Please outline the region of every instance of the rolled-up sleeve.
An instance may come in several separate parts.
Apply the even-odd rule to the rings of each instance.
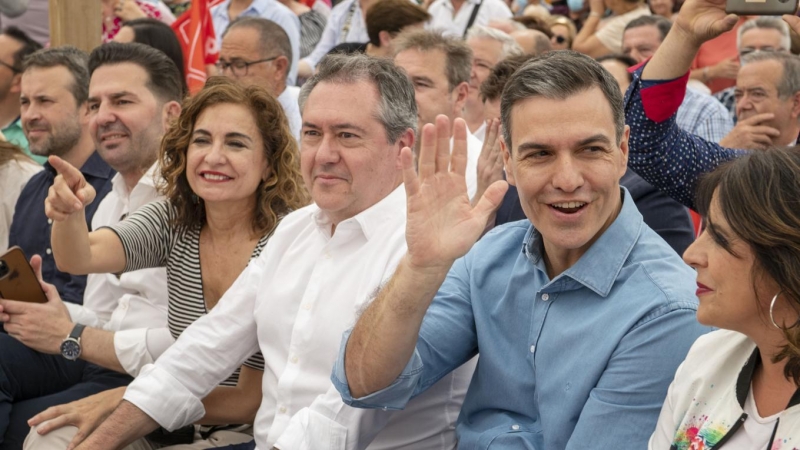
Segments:
[[[258,351],[258,346],[254,307],[263,273],[263,261],[260,257],[249,265],[211,311],[188,327],[176,342],[152,365],[145,366],[126,392],[125,399],[138,407],[166,429],[172,430],[192,423],[202,418],[205,413],[201,400],[249,357]]]
[[[681,130],[675,122],[676,113],[684,97],[689,74],[674,80],[641,80],[643,65],[633,72],[633,81],[626,94],[625,105],[625,121],[630,127],[628,166],[649,183],[688,207],[695,209],[694,199],[696,186],[700,176],[713,170],[721,164],[744,154],[746,150],[725,148]]]

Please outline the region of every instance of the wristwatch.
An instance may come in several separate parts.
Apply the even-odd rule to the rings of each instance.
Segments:
[[[61,355],[68,360],[73,361],[77,360],[81,354],[82,349],[81,344],[81,335],[85,327],[83,324],[76,324],[71,332],[62,342],[60,347]]]

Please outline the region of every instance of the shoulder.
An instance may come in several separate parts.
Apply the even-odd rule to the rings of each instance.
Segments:
[[[335,20],[341,17],[346,14],[348,10],[352,7],[356,0],[346,0],[339,3],[331,9],[330,20]]]
[[[441,9],[446,7],[449,2],[449,0],[436,0],[429,6],[428,10],[432,15],[433,11],[437,11]]]
[[[718,378],[723,376],[735,379],[755,348],[755,343],[743,334],[729,330],[717,330],[698,337],[685,358],[682,369],[676,377],[676,383],[684,386],[694,384],[697,379],[704,378]]]
[[[700,109],[709,114],[720,114],[727,117],[727,111],[720,101],[716,98],[710,95],[696,91],[691,88],[687,88],[684,102],[688,103],[694,107]]]
[[[508,13],[507,15],[511,17],[512,13],[506,4],[501,0],[482,0],[482,8],[488,7],[489,10],[497,14],[503,14]]]
[[[523,247],[525,237],[532,226],[530,220],[524,219],[518,221],[506,223],[494,228],[484,235],[472,248],[469,253],[479,255],[478,259],[487,263],[494,257],[502,257],[509,252],[521,252]]]

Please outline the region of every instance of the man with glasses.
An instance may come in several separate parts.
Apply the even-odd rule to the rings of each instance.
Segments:
[[[768,51],[789,52],[791,45],[789,30],[787,24],[777,17],[760,17],[747,21],[737,30],[737,47],[740,58],[757,51]],[[735,85],[714,94],[717,99],[727,108],[734,124],[737,122],[736,109]]]
[[[33,156],[39,163],[43,163],[47,158],[31,155],[28,147],[28,142],[22,129],[20,121],[20,106],[21,68],[24,58],[42,48],[41,45],[31,39],[22,31],[14,27],[8,27],[0,36],[0,130],[8,141],[24,149],[27,154]]]
[[[678,110],[676,121],[681,129],[715,143],[724,139],[733,128],[733,124],[723,106],[711,96],[687,87],[684,98]],[[672,25],[669,20],[660,16],[642,16],[630,22],[625,28],[623,33],[622,44],[623,53],[633,58],[637,63],[641,63],[652,56],[664,40]]]
[[[293,61],[290,40],[283,28],[270,20],[253,17],[244,17],[232,22],[223,36],[217,67],[222,75],[236,80],[245,85],[257,85],[263,87],[275,96],[282,106],[287,117],[293,135],[299,140],[300,135],[301,121],[298,103],[299,87],[287,86],[288,74]]]

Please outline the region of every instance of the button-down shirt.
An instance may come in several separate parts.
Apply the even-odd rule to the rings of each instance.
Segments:
[[[153,328],[166,327],[167,313],[167,289],[166,272],[164,268],[156,268],[123,273],[119,276],[112,274],[89,274],[87,282],[83,305],[66,304],[73,321],[95,328],[102,328],[109,331],[116,331],[140,328]],[[145,204],[163,198],[156,190],[154,178],[158,167],[154,164],[130,191],[119,173],[112,178],[112,190],[100,203],[91,222],[94,230],[119,223],[129,214]],[[119,354],[118,356],[121,362],[131,359]],[[144,345],[144,339],[141,339],[140,345]]]
[[[464,258],[457,260],[431,304],[423,321],[414,354],[400,376],[385,389],[359,399],[351,398],[344,371],[344,350],[350,334],[345,334],[333,375],[334,383],[348,404],[370,408],[403,408],[408,399],[420,394],[441,376],[479,353],[480,358],[457,424],[459,449],[539,449],[618,448],[645,448],[675,371],[696,338],[707,330],[696,322],[695,274],[662,239],[647,227],[626,189],[620,188],[625,195],[620,213],[611,225],[573,266],[551,280],[547,275],[542,238],[527,219],[496,228],[483,237]]]
[[[338,4],[333,8],[329,17],[321,38],[310,55],[303,59],[313,69],[332,48],[339,44],[351,42],[360,43],[368,42],[369,38],[364,19],[358,0],[345,0]]]
[[[428,10],[432,17],[426,28],[433,30],[441,30],[445,35],[459,37],[464,36],[469,20],[474,8],[479,7],[478,12],[473,24],[487,26],[490,21],[500,19],[509,19],[514,15],[502,0],[466,0],[456,13],[450,0],[436,0],[430,6]]]
[[[721,164],[744,154],[746,150],[725,148],[684,131],[676,124],[675,114],[682,102],[689,74],[677,79],[661,81],[649,80],[645,81],[641,80],[642,67],[633,72],[633,81],[626,94],[625,103],[626,124],[630,125],[629,153],[628,166],[648,182],[690,208],[695,209],[694,200],[697,181],[702,174],[712,171]]]
[[[362,213],[339,223],[331,235],[332,222],[317,206],[312,205],[285,216],[258,259],[249,265],[209,314],[188,327],[173,346],[152,365],[145,367],[126,393],[125,398],[146,412],[162,426],[171,429],[193,422],[203,416],[202,398],[248,356],[261,348],[265,363],[262,389],[263,397],[255,422],[255,439],[259,450],[269,450],[280,438],[299,444],[282,446],[286,449],[362,449],[378,434],[370,448],[451,449],[455,446],[455,420],[468,384],[472,366],[443,378],[430,395],[419,396],[403,412],[365,411],[346,406],[334,391],[329,378],[343,331],[354,323],[358,315],[390,276],[405,251],[405,192],[402,186]],[[296,422],[291,417],[299,412]]]
[[[19,118],[1,130],[7,141],[23,149],[24,152],[40,164],[44,164],[48,159],[44,156],[34,155],[30,152],[29,143],[21,125],[21,121]]]
[[[300,20],[289,8],[274,0],[253,0],[251,4],[240,13],[238,17],[258,17],[270,20],[282,27],[287,34],[292,48],[291,65],[287,78],[287,85],[294,85],[296,81],[300,44]],[[214,29],[220,43],[223,34],[228,27],[231,21],[228,11],[231,0],[226,0],[210,8]]]
[[[298,101],[300,88],[295,86],[286,86],[285,90],[276,98],[281,105],[287,118],[292,134],[299,143],[302,124]]]
[[[684,100],[677,112],[676,121],[679,127],[688,132],[711,142],[720,142],[733,128],[733,123],[725,107],[712,96],[698,92],[687,87]]]
[[[63,300],[81,305],[86,284],[86,276],[74,276],[57,269],[50,245],[52,221],[44,213],[44,202],[57,174],[55,170],[49,163],[45,163],[44,170],[33,176],[23,190],[17,202],[9,238],[9,246],[20,246],[28,257],[38,253],[42,258],[42,272],[44,280],[55,285]],[[96,199],[85,208],[86,221],[90,224],[100,202],[111,191],[111,182],[114,172],[95,151],[80,169],[87,182],[96,190]]]

